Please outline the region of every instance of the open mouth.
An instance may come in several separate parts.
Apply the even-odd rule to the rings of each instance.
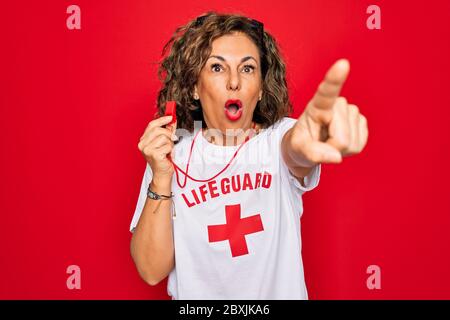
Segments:
[[[240,118],[242,114],[242,102],[239,100],[231,100],[231,99],[226,101],[225,106],[225,113],[228,119],[234,121]]]

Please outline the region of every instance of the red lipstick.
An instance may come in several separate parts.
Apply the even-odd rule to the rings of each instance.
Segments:
[[[238,99],[230,99],[226,101],[224,109],[226,117],[230,120],[232,121],[236,121],[237,120],[241,117],[242,113],[242,102]]]

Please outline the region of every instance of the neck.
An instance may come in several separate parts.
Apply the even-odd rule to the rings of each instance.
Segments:
[[[207,139],[208,142],[221,146],[236,146],[244,143],[246,139],[258,134],[258,127],[253,121],[249,127],[243,130],[237,129],[237,134],[234,136],[228,136],[224,134],[218,130],[210,130],[207,128],[202,132],[203,136]]]

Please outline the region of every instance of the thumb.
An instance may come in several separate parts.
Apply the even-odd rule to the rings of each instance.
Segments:
[[[172,140],[178,140],[178,138],[175,134],[177,127],[176,107],[176,101],[167,101],[166,103],[165,112],[165,116],[172,116],[172,118],[171,122],[165,127],[171,130],[173,137],[172,135]]]
[[[311,140],[306,144],[304,146],[304,153],[305,157],[314,163],[342,163],[342,155],[337,149],[330,145],[324,142]]]
[[[178,141],[179,139],[177,135],[176,136],[177,122],[176,122],[171,125],[170,125],[169,129],[170,127],[172,134],[172,141]]]

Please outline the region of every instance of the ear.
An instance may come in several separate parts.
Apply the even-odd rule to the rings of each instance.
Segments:
[[[195,100],[198,100],[199,98],[197,87],[197,85],[194,85],[194,89],[193,96]]]
[[[261,89],[259,93],[259,101],[261,101],[263,92],[262,89]]]

